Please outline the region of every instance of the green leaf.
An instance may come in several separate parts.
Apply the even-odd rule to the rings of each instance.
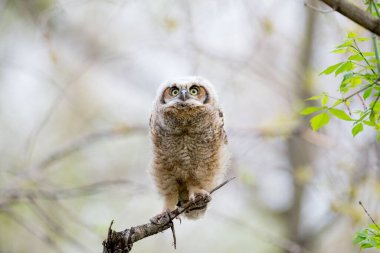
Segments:
[[[367,117],[371,112],[371,110],[366,110],[368,111],[364,111],[360,113],[360,119],[359,117],[358,121],[361,121],[365,119],[366,117],[367,119]]]
[[[374,111],[370,111],[370,115],[369,116],[370,122],[374,124],[375,126],[376,124],[375,115]]]
[[[378,77],[377,78],[377,74],[373,74],[365,73],[366,74],[362,74],[362,78],[363,76],[368,82],[372,83],[376,81]]]
[[[343,72],[352,70],[353,66],[352,62],[350,61],[348,61],[344,63],[335,71],[335,76],[336,76]]]
[[[369,56],[373,56],[371,57],[375,56],[375,53],[373,52],[362,52],[363,56],[366,56],[364,57]]]
[[[346,67],[345,71],[350,71],[355,68],[355,65],[351,62],[353,61],[349,61],[347,62],[346,63]]]
[[[348,47],[348,50],[353,54],[355,54],[359,52],[359,51],[352,47]]]
[[[324,74],[327,75],[332,73],[337,69],[343,64],[343,62],[339,62],[341,63],[338,63],[328,67],[323,71],[318,75],[320,75]]]
[[[346,86],[352,81],[353,76],[354,76],[352,72],[347,72],[349,73],[344,74],[340,87],[340,88],[341,93],[345,93],[350,89]]]
[[[316,131],[322,127],[323,126],[329,123],[329,120],[330,118],[327,112],[326,112],[319,114],[310,119],[311,126],[314,131]]]
[[[351,86],[352,88],[356,87],[356,86],[361,84],[362,82],[362,78],[359,76],[355,76],[350,79]]]
[[[306,101],[315,100],[317,100],[321,98],[321,95],[315,95],[317,96],[313,96],[311,97],[306,99]]]
[[[363,229],[355,234],[353,241],[354,244],[358,244],[362,249],[375,247],[376,248],[380,248],[380,233],[379,229],[376,225],[372,224],[367,228]]]
[[[326,94],[324,94],[321,100],[321,104],[322,106],[326,106],[327,102],[328,102],[329,98]]]
[[[334,108],[330,108],[329,111],[331,114],[340,119],[348,121],[353,121],[353,120],[347,113],[342,110]]]
[[[352,72],[347,72],[349,73],[344,74],[343,78],[342,83],[349,83],[350,81],[352,77],[353,79],[353,75],[354,76]]]
[[[372,88],[369,88],[366,90],[365,91],[363,94],[363,99],[365,100],[370,96],[372,92]]]
[[[352,128],[352,134],[354,137],[359,133],[363,131],[363,125],[364,124],[360,123],[356,125]]]
[[[347,36],[347,38],[355,38],[359,36],[357,34],[353,32],[349,32]]]
[[[340,48],[336,49],[330,52],[339,54],[342,53],[346,53],[347,51],[347,49],[345,48]]]
[[[300,113],[302,115],[308,115],[321,110],[325,108],[322,107],[306,107],[308,108],[304,108]]]
[[[353,241],[354,244],[359,244],[367,238],[367,237],[366,233],[364,236],[363,233],[364,232],[359,231],[361,232],[358,232],[356,233],[354,238]]]
[[[360,245],[361,248],[366,249],[374,247],[370,244],[368,239],[364,241],[360,244]]]
[[[357,55],[353,55],[348,58],[348,60],[357,61],[362,61],[365,59],[359,54],[355,54]]]
[[[366,38],[360,37],[362,38],[358,38],[356,39],[360,42],[368,41],[369,39],[370,38]]]
[[[379,226],[380,228],[380,224],[371,224],[370,223],[369,228],[373,229],[373,232],[376,233],[378,231],[380,231]]]
[[[363,121],[364,124],[370,126],[370,127],[374,127],[376,125],[372,122],[368,121]]]
[[[341,44],[336,47],[338,48],[343,48],[351,46],[354,41],[352,39],[348,39],[346,40]]]
[[[380,101],[378,100],[372,103],[371,104],[371,108],[373,108],[373,111],[376,112],[380,112]]]
[[[376,247],[377,245],[377,243],[375,239],[373,238],[375,237],[369,237],[369,243],[370,243],[372,247]]]

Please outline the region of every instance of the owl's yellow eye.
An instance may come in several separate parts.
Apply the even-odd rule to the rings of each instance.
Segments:
[[[189,91],[192,96],[194,96],[198,95],[199,90],[197,86],[192,86]]]
[[[174,86],[171,90],[171,93],[170,91],[171,96],[177,96],[179,93],[179,89],[175,87]]]

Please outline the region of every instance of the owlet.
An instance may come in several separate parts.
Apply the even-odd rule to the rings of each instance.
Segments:
[[[208,80],[197,76],[189,76],[176,79],[165,82],[159,87],[150,121],[150,131],[153,144],[154,157],[152,167],[153,177],[159,192],[164,197],[164,210],[173,210],[199,195],[207,195],[221,181],[228,159],[226,150],[227,138],[223,126],[223,114],[218,104],[217,96],[213,86]],[[184,215],[191,219],[199,218],[205,213],[207,206],[190,210]]]

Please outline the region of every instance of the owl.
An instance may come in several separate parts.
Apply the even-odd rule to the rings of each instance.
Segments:
[[[197,195],[207,195],[222,180],[228,161],[228,153],[226,149],[227,141],[222,111],[219,106],[217,96],[213,85],[206,79],[196,76],[189,76],[176,79],[165,82],[159,87],[150,120],[150,134],[153,145],[153,153],[152,172],[153,178],[159,192],[164,198],[164,210],[173,210],[189,201],[194,200]],[[184,215],[191,220],[201,217],[205,213],[207,206],[187,211]]]

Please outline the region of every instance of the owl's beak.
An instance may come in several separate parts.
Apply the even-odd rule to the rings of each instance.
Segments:
[[[180,100],[185,101],[188,97],[188,91],[186,89],[182,89],[184,90],[181,90],[181,92],[179,96]]]

